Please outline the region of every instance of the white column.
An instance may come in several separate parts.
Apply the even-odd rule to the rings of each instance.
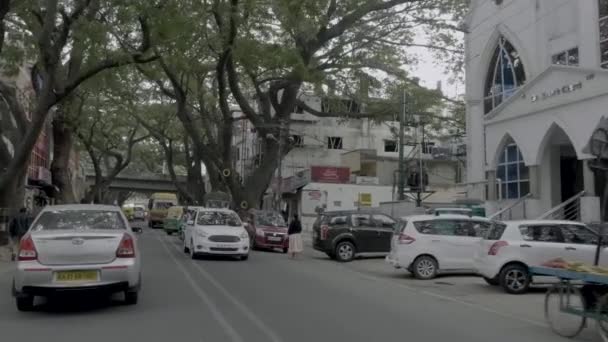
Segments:
[[[585,159],[587,160],[583,160],[583,171],[582,169],[583,176],[585,196],[596,196],[595,189],[595,174],[589,167],[589,163],[592,159]]]

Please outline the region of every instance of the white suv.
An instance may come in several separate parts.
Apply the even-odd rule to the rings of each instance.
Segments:
[[[562,258],[571,262],[580,262],[591,265],[593,264],[598,238],[597,234],[585,225],[577,222],[563,221],[531,220],[521,221],[505,222],[505,225],[495,225],[479,244],[475,259],[475,267],[478,273],[491,285],[501,285],[507,293],[518,294],[526,292],[532,282],[539,282],[546,278],[539,278],[533,279],[528,270],[528,266],[539,266],[543,263],[555,258]],[[606,251],[602,250],[600,264],[608,264]]]
[[[437,274],[451,272],[460,273],[475,272],[473,260],[476,248],[482,236],[495,224],[501,224],[482,217],[470,217],[462,215],[446,214],[448,215],[425,215],[405,217],[401,219],[391,243],[391,253],[386,257],[387,262],[397,268],[404,268],[411,272],[417,279],[433,279]]]

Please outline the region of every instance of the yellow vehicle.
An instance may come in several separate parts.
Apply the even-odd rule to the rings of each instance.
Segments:
[[[163,225],[164,220],[167,216],[168,210],[169,208],[177,205],[178,203],[176,195],[171,193],[155,193],[150,197],[148,205],[149,211],[149,217],[148,226],[152,228],[156,227],[158,225]]]
[[[134,216],[134,207],[132,206],[124,206],[123,205],[122,210],[124,214],[127,218],[129,220],[133,220]]]
[[[166,218],[164,219],[163,226],[164,231],[169,235],[176,233],[180,230],[180,226],[182,222],[182,216],[185,209],[181,206],[174,206],[169,208]]]

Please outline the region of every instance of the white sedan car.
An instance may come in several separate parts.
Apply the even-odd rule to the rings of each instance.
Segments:
[[[387,262],[397,268],[403,268],[409,270],[417,279],[431,279],[441,273],[473,273],[475,252],[481,238],[495,222],[483,217],[471,217],[463,215],[447,214],[443,215],[422,215],[405,217],[401,218],[397,232],[393,235],[390,254],[386,258]]]
[[[248,259],[250,246],[249,235],[239,217],[234,211],[226,209],[220,209],[205,208],[197,210],[193,219],[187,222],[184,237],[184,252],[189,254],[193,260],[202,255],[221,255],[234,256],[244,260]]]
[[[598,239],[598,235],[582,223],[567,221],[535,220],[506,222],[502,225],[495,225],[478,245],[475,260],[475,267],[477,271],[489,284],[502,286],[507,293],[518,294],[526,292],[532,283],[545,282],[550,279],[543,277],[532,277],[528,270],[528,266],[539,266],[552,259],[559,258],[573,262],[580,262],[589,265],[593,265]],[[604,247],[599,263],[603,266],[608,265],[608,252]]]
[[[136,237],[119,207],[96,205],[64,205],[62,206],[48,206],[41,211],[20,243],[17,266],[14,276],[13,292],[18,310],[27,311],[33,309],[35,296],[46,296],[61,292],[92,291],[107,293],[124,292],[126,304],[136,304],[141,283],[141,262]]]

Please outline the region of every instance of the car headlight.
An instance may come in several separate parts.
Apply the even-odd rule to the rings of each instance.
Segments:
[[[256,229],[256,235],[263,237],[264,237],[264,231],[260,229]]]
[[[249,234],[246,232],[242,232],[240,236],[241,239],[247,239],[249,238]]]
[[[205,238],[209,235],[206,232],[202,231],[197,231],[196,234],[197,236],[203,238]]]

